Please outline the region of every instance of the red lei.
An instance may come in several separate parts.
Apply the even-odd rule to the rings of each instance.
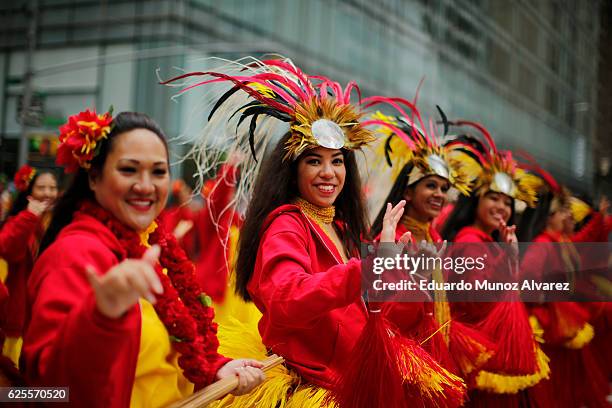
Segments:
[[[195,271],[193,263],[188,259],[172,234],[166,232],[161,225],[149,236],[149,243],[159,245],[161,249],[159,263],[154,267],[163,286],[163,295],[156,295],[157,302],[154,307],[158,316],[166,328],[175,349],[181,354],[178,361],[186,378],[197,386],[208,385],[215,380],[216,373],[208,360],[218,358],[217,324],[213,322],[214,314],[210,299],[200,288],[195,279]],[[91,202],[84,202],[79,211],[95,218],[109,228],[126,250],[129,258],[141,258],[146,250],[138,233],[125,226],[109,213],[98,205]]]

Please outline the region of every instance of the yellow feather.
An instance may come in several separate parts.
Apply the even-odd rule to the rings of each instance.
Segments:
[[[285,408],[332,408],[337,406],[332,403],[327,403],[325,400],[328,394],[326,389],[312,385],[300,385],[291,397]]]
[[[588,204],[581,200],[575,197],[570,197],[570,209],[573,217],[576,223],[580,223],[588,215],[589,215],[592,210]]]

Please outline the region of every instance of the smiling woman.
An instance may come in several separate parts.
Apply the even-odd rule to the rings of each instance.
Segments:
[[[214,314],[207,297],[196,284],[194,268],[172,235],[159,228],[155,220],[166,204],[169,185],[168,151],[164,134],[157,124],[142,113],[123,112],[112,119],[109,113],[102,115],[87,111],[69,118],[69,122],[61,128],[58,162],[69,172],[77,172],[72,183],[55,208],[53,218],[28,284],[32,317],[24,339],[25,372],[30,383],[42,386],[69,386],[71,403],[86,406],[165,406],[220,378],[239,376],[238,394],[247,392],[263,380],[262,364],[253,360],[231,360],[217,353],[216,325],[212,321]]]
[[[168,197],[169,179],[169,169],[167,148],[162,140],[152,131],[145,129],[134,129],[117,136],[112,150],[109,154],[102,172],[92,172],[89,180],[89,184],[97,202],[104,208],[114,214],[117,219],[127,226],[137,231],[144,231],[161,211],[164,207]]]
[[[5,282],[9,295],[7,302],[0,302],[0,329],[6,337],[2,349],[2,353],[18,365],[26,314],[26,284],[32,269],[38,250],[39,242],[49,222],[50,211],[57,197],[57,182],[55,174],[48,170],[31,168],[29,165],[25,165],[16,173],[14,183],[19,192],[11,209],[7,220],[0,230],[0,255],[8,264],[8,274]]]
[[[340,149],[331,149],[318,147],[309,151],[302,156],[298,163],[298,189],[299,193],[302,198],[319,207],[329,207],[333,204],[343,188],[346,175],[346,168],[344,164],[344,156]]]

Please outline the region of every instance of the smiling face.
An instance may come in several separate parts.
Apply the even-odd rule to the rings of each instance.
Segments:
[[[346,169],[342,152],[338,149],[330,149],[322,147],[317,147],[307,151],[298,159],[297,170],[297,180],[298,190],[300,197],[317,206],[322,207],[328,207],[334,204],[336,199],[343,189],[346,175]]]
[[[404,198],[407,203],[407,215],[410,217],[420,221],[427,222],[438,216],[446,201],[448,191],[450,188],[450,183],[446,179],[436,175],[432,175],[423,178],[408,188],[404,194]]]
[[[512,213],[512,198],[504,194],[490,191],[480,197],[476,212],[475,226],[488,234],[489,234],[498,229],[501,221],[507,223]]]
[[[32,186],[31,197],[36,200],[45,202],[49,203],[53,203],[57,197],[58,193],[58,190],[56,178],[50,173],[42,173],[37,177]]]
[[[125,225],[139,232],[144,231],[165,207],[168,195],[169,183],[168,154],[165,145],[155,133],[145,129],[135,129],[116,136],[101,173],[90,177],[90,187],[94,192],[97,202]]]

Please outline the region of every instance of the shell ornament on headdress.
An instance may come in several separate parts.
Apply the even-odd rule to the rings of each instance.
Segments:
[[[498,150],[489,132],[481,124],[471,121],[459,120],[448,123],[455,126],[465,126],[475,128],[485,140],[470,138],[475,142],[480,143],[480,149],[460,141],[461,147],[479,159],[482,168],[482,172],[473,189],[480,195],[490,191],[501,193],[522,201],[532,208],[536,205],[538,192],[542,185],[542,180],[535,175],[530,173],[525,165],[517,162],[512,156],[512,152]],[[456,142],[451,142],[447,145],[452,145]]]
[[[236,200],[232,204],[240,213],[244,210],[252,192],[255,177],[259,170],[262,158],[288,131],[291,137],[285,142],[283,161],[294,161],[306,150],[319,146],[334,149],[357,149],[374,140],[373,133],[361,124],[360,90],[353,80],[345,87],[323,76],[310,76],[305,74],[288,59],[271,59],[262,61],[249,57],[238,61],[214,60],[222,61],[224,65],[207,71],[191,72],[160,82],[182,87],[181,94],[199,87],[205,88],[204,96],[207,119],[203,127],[197,129],[198,137],[193,142],[194,146],[188,156],[195,158],[199,176],[207,174],[229,158],[238,156],[237,164],[240,174],[236,189]],[[350,102],[354,93],[359,99],[355,102]]]
[[[447,146],[440,143],[434,129],[433,123],[429,121],[429,132],[425,126],[420,113],[413,102],[400,98],[373,97],[364,99],[364,106],[369,107],[384,103],[393,106],[398,112],[398,116],[387,116],[378,111],[366,120],[363,125],[378,125],[378,131],[385,136],[384,141],[378,145],[379,157],[384,156],[388,165],[392,167],[392,177],[394,181],[406,164],[412,163],[413,167],[409,174],[408,185],[412,185],[424,177],[431,175],[436,175],[448,180],[458,191],[465,195],[469,194],[473,182],[480,174],[480,166],[476,160],[455,145]],[[448,128],[445,115],[439,107],[445,126],[445,135]],[[410,117],[405,110],[405,106],[411,113]],[[419,124],[413,121],[415,117]]]

